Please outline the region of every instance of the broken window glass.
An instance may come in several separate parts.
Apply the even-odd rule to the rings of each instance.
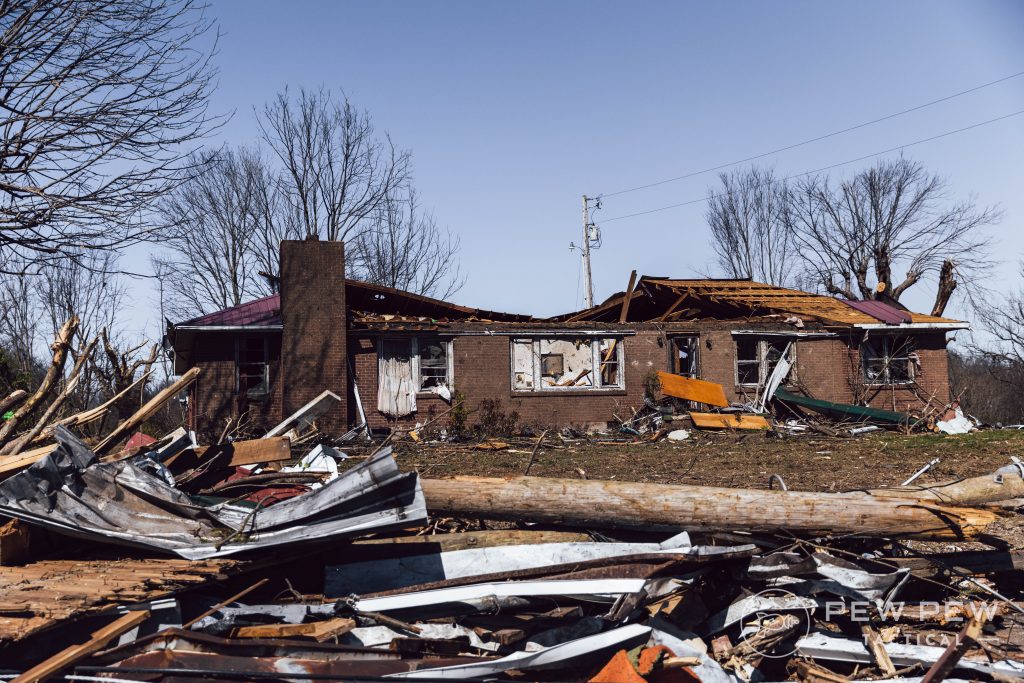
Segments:
[[[267,355],[267,340],[261,336],[248,336],[239,338],[236,368],[237,372],[237,379],[238,395],[248,400],[259,401],[263,400],[269,396],[269,365]]]
[[[907,384],[916,380],[916,357],[912,338],[900,336],[881,336],[865,340],[861,345],[860,350],[861,360],[865,383],[875,385]]]
[[[419,344],[420,374],[420,390],[427,390],[433,387],[449,386],[447,344],[438,340],[420,339]]]
[[[533,340],[512,340],[512,358],[513,390],[522,391],[529,391],[534,389]]]
[[[540,339],[541,373],[541,388],[588,387],[593,385],[593,351],[591,339],[583,338],[577,339]],[[546,369],[544,360],[546,357],[550,359]],[[559,363],[553,359],[557,356],[562,357]]]
[[[759,340],[753,337],[736,337],[737,363],[737,385],[759,385],[760,371]]]
[[[761,338],[751,335],[739,335],[735,337],[736,351],[736,385],[751,386],[761,386],[766,384],[773,371],[785,352],[787,345],[791,346],[788,360],[792,361],[794,345],[791,345],[791,340],[784,337],[769,337]]]
[[[599,349],[601,386],[619,386],[619,372],[618,339],[605,339],[600,342]]]
[[[512,378],[513,391],[535,391],[573,389],[622,388],[622,367],[623,359],[621,339],[612,338],[602,339],[557,337],[555,338],[514,339],[511,344]]]

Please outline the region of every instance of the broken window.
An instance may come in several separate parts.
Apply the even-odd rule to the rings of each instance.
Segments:
[[[788,361],[793,362],[795,344],[791,344],[789,340],[784,337],[770,337],[766,338],[749,335],[737,335],[735,339],[736,349],[736,384],[742,386],[764,386],[789,345]]]
[[[435,337],[417,336],[415,337],[385,337],[381,339],[379,350],[381,373],[389,366],[403,366],[390,371],[407,377],[418,392],[431,392],[440,387],[451,387],[450,341]]]
[[[420,369],[420,375],[419,389],[423,391],[436,387],[449,386],[448,343],[435,339],[420,339],[418,353]]]
[[[269,373],[268,340],[262,336],[245,336],[237,339],[236,356],[236,372],[237,392],[239,396],[246,400],[261,401],[269,397]]]
[[[697,378],[699,372],[697,363],[699,344],[699,338],[695,335],[687,335],[689,336],[672,337],[670,346],[672,355],[670,372],[691,378]]]
[[[860,352],[865,384],[882,385],[913,383],[916,378],[916,365],[917,357],[912,337],[887,335],[867,339],[861,344]]]
[[[622,370],[623,356],[621,339],[615,338],[594,339],[586,337],[553,337],[555,338],[515,339],[511,341],[512,385],[514,391],[537,391],[571,389],[619,388],[623,387]]]

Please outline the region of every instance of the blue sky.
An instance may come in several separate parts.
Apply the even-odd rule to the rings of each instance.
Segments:
[[[214,142],[252,143],[258,134],[252,112],[286,86],[341,88],[402,146],[412,150],[417,189],[440,223],[462,237],[461,265],[468,281],[456,299],[466,305],[547,315],[578,308],[582,300],[579,259],[567,246],[580,238],[580,194],[608,193],[750,156],[907,108],[1024,70],[1024,3],[1016,2],[448,2],[271,2],[213,0],[211,10],[224,32],[216,62],[222,72],[212,108],[236,113]],[[1006,216],[994,232],[1000,264],[991,283],[1003,291],[1017,285],[1016,264],[1024,253],[1024,115],[905,150],[907,154],[948,179],[953,195],[1003,207]],[[631,268],[650,275],[692,277],[713,269],[703,203],[604,225],[604,246],[593,256],[597,300],[624,288]],[[1024,76],[968,96],[763,160],[784,175],[822,167],[1024,109]],[[717,179],[710,174],[606,199],[597,220],[703,197]],[[913,308],[929,307],[932,293],[926,285],[906,300]],[[152,316],[152,297],[140,289],[135,296],[139,317]],[[869,161],[832,170],[838,176],[864,167]]]

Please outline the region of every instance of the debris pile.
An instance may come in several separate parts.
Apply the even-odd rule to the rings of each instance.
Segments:
[[[1024,481],[1015,469],[939,486],[822,493],[544,478],[425,477],[401,470],[386,442],[364,456],[343,452],[352,435],[312,444],[316,418],[338,400],[326,392],[262,438],[201,446],[183,429],[158,440],[135,438],[125,450],[129,429],[88,444],[59,424],[51,432],[56,444],[0,481],[0,514],[12,518],[0,533],[0,673],[8,680],[370,680],[384,678],[592,681],[596,682],[945,679],[1002,680],[1024,677],[1022,553],[1001,549],[990,533],[1007,510],[991,503],[1024,496]]]

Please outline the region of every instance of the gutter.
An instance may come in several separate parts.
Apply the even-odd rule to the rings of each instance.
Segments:
[[[970,329],[970,323],[966,322],[949,322],[945,323],[903,323],[896,325],[881,323],[868,323],[854,324],[853,327],[858,329],[875,330],[893,330],[898,329],[921,330],[959,330]]]

